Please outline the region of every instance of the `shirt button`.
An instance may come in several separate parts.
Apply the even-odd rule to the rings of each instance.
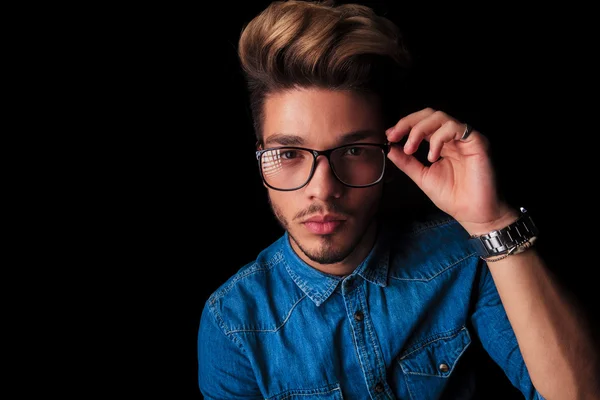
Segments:
[[[449,366],[447,364],[443,363],[439,365],[439,370],[444,373],[449,371]]]
[[[356,321],[362,321],[364,319],[364,315],[362,311],[357,311],[356,313],[355,311],[354,317]]]
[[[376,384],[375,388],[374,388],[377,393],[381,393],[385,390],[384,385],[380,382]]]

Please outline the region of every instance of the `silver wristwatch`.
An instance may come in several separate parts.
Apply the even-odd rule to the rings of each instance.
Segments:
[[[469,240],[473,244],[476,251],[479,256],[484,259],[489,257],[500,256],[507,254],[514,254],[518,253],[528,246],[531,245],[538,235],[538,230],[526,209],[521,207],[521,215],[516,221],[504,228],[492,231],[486,234],[475,236],[471,236]]]

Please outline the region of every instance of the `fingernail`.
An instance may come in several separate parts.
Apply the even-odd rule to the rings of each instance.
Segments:
[[[395,127],[390,127],[392,128],[388,128],[385,132],[386,136],[387,136],[393,132],[394,128]]]

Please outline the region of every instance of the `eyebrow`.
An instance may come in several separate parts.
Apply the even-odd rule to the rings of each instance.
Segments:
[[[268,137],[265,142],[265,146],[274,144],[278,144],[282,146],[301,146],[305,144],[303,137],[297,135],[277,133]],[[357,142],[368,138],[372,138],[377,135],[377,132],[372,130],[360,130],[343,134],[339,140],[341,145]]]

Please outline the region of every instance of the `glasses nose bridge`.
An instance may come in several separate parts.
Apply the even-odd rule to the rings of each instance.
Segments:
[[[328,149],[326,150],[312,150],[312,151],[314,158],[315,167],[316,167],[316,163],[319,156],[324,156],[327,160],[331,167],[332,160],[331,157],[332,153],[337,149]]]
[[[324,156],[330,169],[330,173],[332,173],[336,179],[341,181],[337,174],[333,165],[333,161],[331,157],[332,153],[338,148],[332,148],[334,149],[318,150],[312,150],[313,155],[314,157],[313,162],[313,166],[312,170],[311,179],[316,171],[318,158],[320,156]]]
[[[333,175],[334,181],[339,182],[343,184],[343,182],[338,176],[333,165],[331,154],[338,148],[332,148],[334,149],[318,150],[311,149],[313,156],[313,163],[308,181],[305,184],[309,184],[313,179],[317,170],[318,165],[317,162],[319,156],[324,156],[327,161],[327,165],[330,170],[325,173],[328,175]]]

